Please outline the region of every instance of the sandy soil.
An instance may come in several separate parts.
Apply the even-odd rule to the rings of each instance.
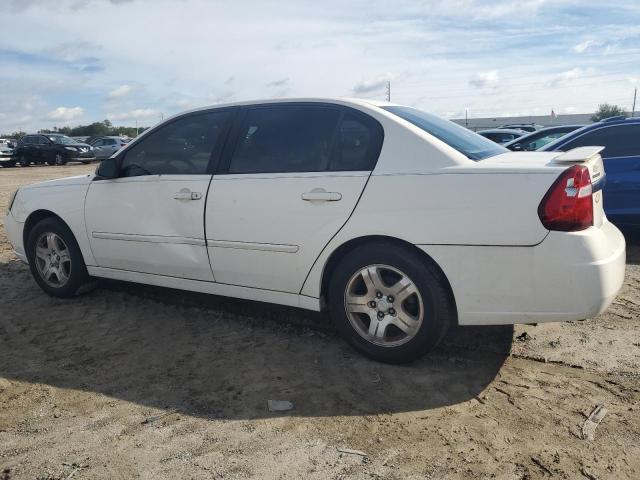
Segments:
[[[183,292],[111,282],[73,301],[49,298],[36,285],[28,271],[14,256],[0,227],[0,479],[134,478],[433,479],[640,478],[640,329],[637,322],[640,309],[640,247],[630,246],[626,285],[608,313],[588,321],[531,326],[455,329],[435,355],[408,366],[386,366],[362,358],[336,336],[325,316],[297,310]],[[94,166],[0,168],[0,210],[4,213],[9,192],[21,184],[91,171]],[[596,405],[604,405],[608,411],[591,440],[582,439],[582,425]],[[290,400],[296,408],[287,413],[269,413],[268,399]],[[366,456],[338,451],[343,448],[361,450]]]

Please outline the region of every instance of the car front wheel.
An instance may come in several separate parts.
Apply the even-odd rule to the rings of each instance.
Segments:
[[[89,279],[85,263],[78,245],[72,233],[64,223],[55,218],[46,218],[35,225],[28,235],[27,246],[27,255],[31,272],[39,286],[47,293],[53,296],[65,298],[73,297],[81,292],[82,287],[86,285]]]
[[[434,349],[446,332],[449,325],[456,321],[456,310],[443,275],[436,266],[411,249],[391,244],[381,243],[360,246],[344,257],[334,270],[329,287],[329,311],[339,331],[351,345],[364,354],[376,360],[389,363],[404,363],[412,361]]]
[[[26,167],[30,166],[30,162],[27,158],[26,155],[22,154],[19,159],[19,163],[21,167]]]
[[[63,156],[59,153],[57,153],[55,157],[55,164],[59,166],[65,165],[67,163]]]

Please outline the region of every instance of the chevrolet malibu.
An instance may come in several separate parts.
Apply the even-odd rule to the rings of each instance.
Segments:
[[[601,189],[605,178],[599,147],[583,147],[564,152],[512,152],[460,126],[414,108],[360,100],[302,99],[229,104],[182,113],[156,126],[101,163],[94,174],[55,180],[22,187],[11,197],[5,227],[18,257],[29,265],[36,282],[47,294],[65,298],[81,294],[96,277],[114,279],[327,311],[344,337],[361,352],[380,361],[399,363],[412,360],[434,348],[450,326],[531,323],[583,319],[597,315],[609,306],[622,285],[625,267],[625,240],[603,213]]]

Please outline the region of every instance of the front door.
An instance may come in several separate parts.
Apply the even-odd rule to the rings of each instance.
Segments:
[[[99,267],[208,281],[214,281],[208,259],[204,231],[205,200],[211,177],[212,164],[218,157],[219,149],[226,134],[231,114],[230,109],[190,114],[168,121],[125,149],[118,158],[121,165],[119,178],[93,181],[89,189],[85,204],[85,220],[93,254]]]
[[[373,119],[355,110],[320,104],[279,104],[247,108],[243,112],[236,133],[237,142],[234,148],[226,150],[223,171],[214,176],[207,203],[206,218],[206,234],[212,268],[217,282],[298,294],[310,269],[323,248],[345,223],[355,207],[379,154],[382,142],[382,127]]]

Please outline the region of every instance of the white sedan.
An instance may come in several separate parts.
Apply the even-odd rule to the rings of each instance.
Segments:
[[[433,349],[451,325],[511,324],[584,319],[604,311],[622,286],[625,267],[625,240],[603,214],[601,189],[605,175],[598,147],[583,147],[567,152],[512,152],[460,126],[414,108],[361,100],[301,99],[238,103],[196,110],[175,116],[148,131],[101,164],[94,174],[50,181],[20,188],[12,198],[4,225],[18,257],[29,264],[36,282],[50,295],[69,298],[86,290],[94,276],[327,311],[350,344],[370,357],[387,362],[407,362]]]

